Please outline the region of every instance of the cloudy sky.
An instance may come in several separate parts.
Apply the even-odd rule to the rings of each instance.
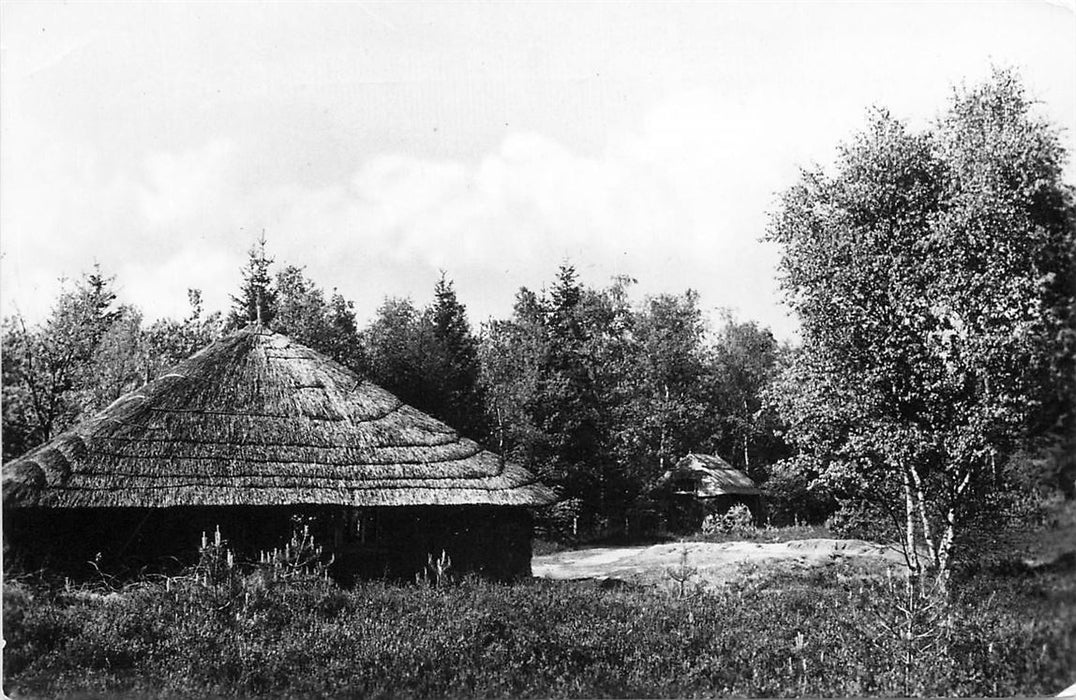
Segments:
[[[116,277],[123,300],[140,306],[148,319],[186,314],[186,288],[201,288],[210,309],[226,309],[248,249],[263,229],[277,262],[301,265],[317,283],[355,300],[360,321],[368,319],[387,294],[428,302],[440,268],[449,273],[474,322],[509,314],[515,290],[548,284],[562,260],[573,262],[587,283],[601,285],[619,273],[638,279],[637,295],[695,288],[708,309],[727,308],[791,338],[796,325],[780,305],[774,277],[776,250],[759,240],[778,193],[793,182],[800,166],[831,163],[836,144],[864,124],[868,106],[881,104],[920,127],[938,114],[955,83],[980,81],[994,65],[1016,68],[1072,149],[1076,127],[1076,19],[1070,3],[1025,1],[1006,3],[546,3],[3,3],[0,18],[0,310],[38,320],[46,314],[63,277],[76,277],[97,262]]]

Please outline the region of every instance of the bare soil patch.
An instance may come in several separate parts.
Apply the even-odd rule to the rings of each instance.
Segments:
[[[903,556],[897,549],[861,540],[820,539],[792,540],[780,543],[734,542],[688,542],[629,547],[603,547],[560,552],[534,557],[531,568],[535,577],[551,579],[615,579],[646,585],[654,585],[669,582],[668,572],[681,566],[683,553],[687,553],[686,565],[696,569],[698,581],[707,584],[722,584],[740,577],[748,570],[823,567],[842,563],[867,573],[882,573],[888,568],[898,569],[904,566]]]

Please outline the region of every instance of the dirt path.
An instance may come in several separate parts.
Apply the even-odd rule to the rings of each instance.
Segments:
[[[903,558],[899,551],[862,540],[809,539],[778,543],[732,542],[717,543],[691,542],[634,547],[610,547],[568,551],[535,557],[531,565],[536,577],[555,579],[617,579],[640,584],[657,584],[669,581],[666,571],[679,567],[683,553],[687,551],[687,565],[697,569],[699,580],[712,584],[726,582],[740,575],[745,567],[775,565],[799,567],[829,566],[843,561],[859,568],[881,570],[903,566]]]

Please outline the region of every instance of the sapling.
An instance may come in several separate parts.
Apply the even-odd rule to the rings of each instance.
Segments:
[[[686,548],[681,552],[679,565],[675,567],[666,568],[666,575],[678,585],[678,598],[685,598],[685,586],[694,579],[698,573],[697,567],[689,566],[688,553]]]

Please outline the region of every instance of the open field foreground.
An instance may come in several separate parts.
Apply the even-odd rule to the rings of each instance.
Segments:
[[[533,558],[532,570],[536,577],[561,580],[582,579],[611,580],[648,585],[668,584],[670,570],[686,567],[695,571],[691,581],[706,585],[724,584],[742,577],[744,573],[758,567],[804,569],[814,567],[837,567],[864,575],[884,573],[889,568],[900,572],[906,567],[902,554],[895,548],[863,541],[818,538],[776,543],[746,542],[685,542],[633,547],[605,547],[558,552]]]
[[[901,590],[882,577],[864,577],[845,561],[821,567],[757,567],[725,585],[696,586],[690,575],[682,597],[675,585],[607,587],[590,582],[535,579],[505,586],[465,578],[439,587],[371,582],[347,591],[315,578],[269,582],[250,574],[207,585],[191,577],[132,584],[119,591],[54,588],[26,581],[7,582],[4,589],[4,690],[13,697],[51,697],[77,695],[208,696],[603,697],[924,695],[995,696],[1056,694],[1076,679],[1076,589],[1070,571],[981,576],[956,586],[951,607],[924,611],[914,627],[915,639],[902,638]]]

